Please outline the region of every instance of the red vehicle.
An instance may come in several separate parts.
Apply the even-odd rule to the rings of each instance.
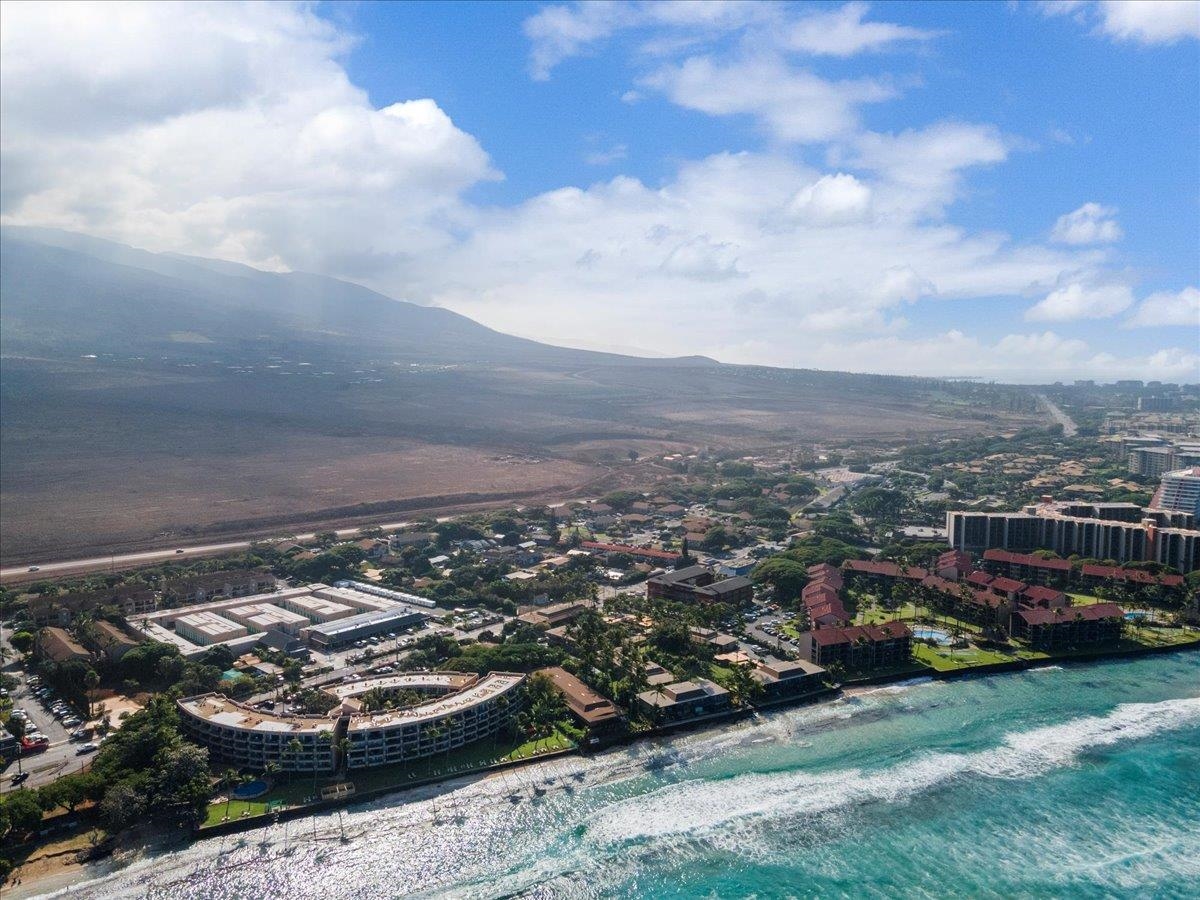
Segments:
[[[44,738],[36,741],[32,741],[24,738],[21,743],[23,753],[36,753],[43,752],[48,749],[50,743],[48,738]]]

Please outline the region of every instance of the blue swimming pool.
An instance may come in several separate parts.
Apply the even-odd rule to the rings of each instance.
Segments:
[[[951,637],[946,631],[928,626],[917,626],[912,629],[914,638],[925,640],[931,640],[940,645],[949,645],[951,642]]]
[[[240,785],[232,791],[232,795],[236,799],[246,800],[258,797],[265,793],[269,789],[269,785],[265,780],[257,779],[248,783]]]

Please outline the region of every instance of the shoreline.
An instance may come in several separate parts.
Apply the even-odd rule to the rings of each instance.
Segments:
[[[189,847],[207,840],[271,826],[281,821],[307,818],[394,798],[393,807],[430,798],[440,788],[452,790],[469,783],[502,779],[509,770],[528,767],[572,756],[595,759],[595,755],[576,748],[556,751],[440,778],[434,777],[413,784],[385,787],[339,800],[283,810],[276,814],[236,820],[182,837],[150,829],[139,829],[112,854],[99,860],[78,862],[71,852],[47,855],[34,861],[50,863],[27,877],[24,873],[28,863],[13,871],[23,882],[17,886],[8,881],[3,894],[16,900],[46,895],[113,874],[147,856]],[[731,713],[628,736],[603,747],[601,753],[641,744],[654,739],[675,740],[719,732],[727,727],[735,727],[754,717],[858,697],[907,685],[999,675],[1074,664],[1091,665],[1104,662],[1200,650],[1200,637],[1188,644],[1039,660],[1019,660],[1020,666],[1006,663],[948,672],[906,673],[859,681],[807,697],[750,710],[736,710]]]

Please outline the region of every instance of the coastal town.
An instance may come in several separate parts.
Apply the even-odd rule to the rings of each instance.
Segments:
[[[1054,395],[1072,425],[912,445],[779,447],[751,454],[708,451],[629,459],[646,484],[576,501],[419,521],[388,531],[378,527],[258,541],[244,552],[60,580],[28,577],[3,587],[0,647],[5,656],[0,701],[5,878],[64,846],[86,859],[112,851],[118,835],[148,820],[201,836],[241,830],[421,784],[609,747],[831,698],[862,684],[995,673],[1069,661],[1200,647],[1200,426],[1196,387],[1077,384]]]

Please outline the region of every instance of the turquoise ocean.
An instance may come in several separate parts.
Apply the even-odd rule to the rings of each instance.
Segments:
[[[494,776],[393,795],[384,800],[142,858],[71,891],[71,897],[244,898],[531,897],[893,898],[1200,897],[1200,653],[1182,653],[946,682],[923,680],[878,688],[832,702],[780,711],[720,729],[638,744],[586,759],[564,758]]]

